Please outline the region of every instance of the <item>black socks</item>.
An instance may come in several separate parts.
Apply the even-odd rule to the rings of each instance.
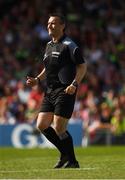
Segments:
[[[76,160],[74,151],[73,142],[72,138],[68,131],[67,131],[59,136],[57,135],[55,131],[52,127],[49,127],[42,132],[45,136],[51,143],[55,145],[60,152],[61,154],[69,156],[68,157],[70,162],[75,162]]]
[[[61,153],[64,154],[60,144],[60,140],[54,129],[51,127],[49,127],[42,132],[47,139],[53,144],[54,144]]]
[[[67,155],[69,159],[70,162],[76,162],[75,153],[74,152],[73,141],[71,136],[67,130],[65,133],[64,133],[60,136],[59,136],[62,146],[63,150]]]

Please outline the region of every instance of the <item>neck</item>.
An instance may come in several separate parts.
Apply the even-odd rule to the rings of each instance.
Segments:
[[[52,37],[52,41],[55,43],[59,41],[59,39],[63,36],[63,32],[62,34],[55,36]]]

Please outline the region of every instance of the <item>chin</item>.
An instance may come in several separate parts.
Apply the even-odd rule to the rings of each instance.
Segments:
[[[52,35],[53,34],[52,31],[47,32],[50,34],[48,35]]]
[[[49,33],[49,36],[52,36],[52,33]]]

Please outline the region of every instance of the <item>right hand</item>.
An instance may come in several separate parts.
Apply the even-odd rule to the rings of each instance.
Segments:
[[[38,84],[38,80],[35,78],[27,76],[26,84],[29,86],[32,86],[30,87],[34,86]]]
[[[66,94],[73,95],[76,91],[77,88],[71,84],[71,85],[68,86],[64,91]]]

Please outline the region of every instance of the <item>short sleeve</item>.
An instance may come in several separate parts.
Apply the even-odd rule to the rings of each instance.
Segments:
[[[85,61],[79,48],[80,47],[76,47],[73,52],[73,60],[75,64],[80,64],[85,63]]]

